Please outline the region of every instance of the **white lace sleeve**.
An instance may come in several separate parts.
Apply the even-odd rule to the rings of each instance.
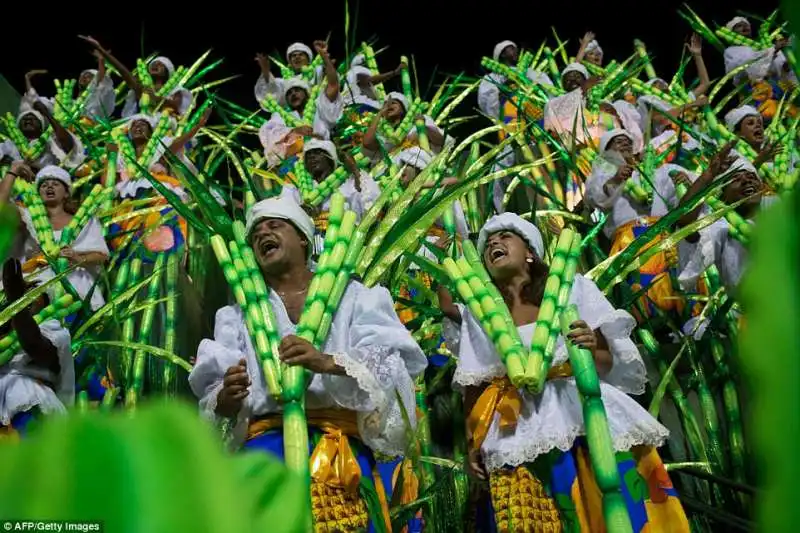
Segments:
[[[110,252],[102,232],[102,228],[99,221],[95,217],[91,217],[86,225],[76,239],[72,246],[73,250],[80,252],[97,252],[109,255]]]
[[[742,65],[749,64],[744,70],[752,81],[759,81],[764,79],[767,75],[772,64],[772,58],[774,54],[774,46],[761,51],[757,51],[747,46],[732,46],[725,49],[724,54],[725,69],[727,73]]]
[[[623,189],[621,185],[614,187],[610,195],[606,193],[604,186],[611,179],[616,175],[617,168],[610,163],[598,158],[593,167],[592,173],[586,183],[586,201],[592,206],[604,211],[609,211],[613,206],[617,199],[622,195]]]
[[[324,89],[320,91],[317,101],[317,106],[315,119],[320,120],[325,123],[326,127],[329,129],[333,128],[341,116],[344,108],[344,101],[341,94],[338,94],[335,100],[331,101],[328,97],[326,92]]]
[[[677,206],[677,199],[674,184],[669,175],[670,168],[664,167],[657,169],[654,181],[654,190],[653,199],[651,207],[651,216],[660,218],[664,216],[673,208]]]
[[[270,75],[269,80],[265,80],[264,76],[260,75],[255,85],[254,92],[257,103],[261,103],[267,95],[272,95],[281,106],[285,104],[285,98],[283,88],[283,80],[272,75]]]
[[[240,359],[247,358],[244,352],[246,345],[245,337],[247,333],[235,307],[229,306],[220,309],[216,315],[214,340],[204,339],[198,347],[196,362],[188,378],[191,390],[199,400],[199,407],[202,415],[218,427],[225,419],[216,414],[217,396],[222,388],[223,378],[227,369],[238,364]],[[249,412],[249,401],[246,402],[237,419],[233,430],[234,442],[239,443],[243,442],[246,435]]]
[[[721,256],[724,241],[727,237],[728,225],[722,218],[711,225],[704,230],[700,230],[700,239],[689,261],[677,279],[681,287],[685,290],[690,291],[694,289],[699,278],[708,267],[717,263]]]
[[[646,369],[640,353],[629,336],[637,324],[631,315],[623,310],[615,309],[592,281],[576,273],[571,301],[577,304],[580,317],[593,329],[599,329],[607,341],[613,360],[613,365],[611,371],[602,380],[629,394],[637,395],[644,393],[646,381]]]
[[[490,381],[495,378],[505,376],[507,372],[492,343],[482,328],[479,322],[463,304],[457,304],[462,318],[457,366],[453,378],[454,383],[463,386],[474,386]]]
[[[60,165],[70,169],[76,168],[84,162],[85,158],[84,148],[82,143],[78,137],[69,131],[68,133],[73,139],[73,147],[68,154],[59,145],[56,139],[55,135],[51,136],[49,144],[50,150],[58,161]]]
[[[415,425],[415,388],[413,378],[421,374],[427,364],[427,360],[419,347],[397,317],[388,291],[380,286],[370,289],[358,286],[350,326],[347,352],[332,354],[336,363],[345,369],[346,376],[322,375],[325,389],[341,407],[357,411],[360,436],[368,446],[388,455],[400,455],[405,452],[406,440],[406,429],[398,396],[402,401],[402,407]]]
[[[360,180],[361,188],[360,199],[362,215],[368,211],[373,205],[381,193],[380,187],[371,175],[368,172],[360,171]]]
[[[491,119],[499,118],[499,89],[490,77],[486,76],[479,85],[477,98],[480,110]]]
[[[70,406],[74,403],[75,389],[75,378],[74,363],[71,346],[71,337],[69,331],[62,326],[57,320],[48,320],[39,325],[40,333],[50,341],[57,351],[60,368],[58,379],[56,386],[56,394],[61,402],[66,406]]]

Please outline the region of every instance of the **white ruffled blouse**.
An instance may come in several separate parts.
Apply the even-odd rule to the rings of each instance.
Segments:
[[[580,316],[591,328],[600,330],[607,339],[613,359],[613,366],[610,372],[601,378],[601,394],[607,415],[613,444],[616,451],[625,451],[636,445],[660,446],[669,436],[669,431],[627,394],[641,394],[645,391],[646,373],[644,362],[630,336],[636,322],[627,312],[615,309],[591,280],[577,274],[569,302],[577,305]],[[482,446],[482,453],[486,467],[491,471],[532,462],[538,457],[554,449],[568,451],[579,436],[585,435],[582,407],[574,377],[548,380],[541,395],[534,395],[521,389],[522,407],[515,430],[509,433],[501,432],[497,414]],[[477,321],[464,306],[459,305],[462,316],[458,364],[454,376],[454,382],[462,386],[476,386],[506,375],[506,370],[491,342]],[[559,336],[555,349],[552,366],[559,365],[569,360],[563,337]],[[535,328],[534,323],[517,327],[524,345],[529,345]]]
[[[369,447],[392,456],[404,454],[406,429],[397,397],[402,398],[405,409],[413,424],[415,420],[415,388],[413,379],[422,373],[428,363],[424,354],[397,317],[391,297],[386,289],[379,287],[369,289],[357,282],[350,282],[335,315],[330,333],[322,351],[333,356],[335,362],[345,369],[346,376],[315,374],[306,392],[306,409],[336,408],[356,411],[360,437]],[[198,348],[196,364],[189,376],[189,383],[199,402],[201,411],[207,418],[219,422],[219,417],[214,413],[225,372],[242,358],[246,359],[251,382],[250,392],[238,417],[233,433],[238,444],[244,440],[249,417],[280,412],[282,408],[267,392],[260,365],[248,334],[242,313],[238,306],[227,306],[217,311],[214,338],[203,340]],[[291,322],[281,299],[274,291],[270,291],[270,299],[281,338],[294,333],[297,326]]]
[[[614,163],[600,156],[594,161],[592,172],[585,185],[585,199],[589,205],[609,214],[603,230],[608,237],[613,237],[615,231],[620,227],[647,214],[649,206],[641,205],[624,194],[624,185],[609,186],[610,194],[603,188],[616,174],[619,167]],[[640,176],[638,171],[634,171],[630,179],[640,184]]]
[[[39,325],[40,331],[57,349],[61,372],[57,375],[33,365],[30,357],[24,352],[20,352],[6,364],[0,367],[0,425],[8,426],[15,415],[37,407],[45,414],[66,413],[65,405],[71,405],[74,401],[74,389],[75,377],[69,332],[56,320],[48,320]],[[55,391],[40,381],[52,383],[56,387]]]

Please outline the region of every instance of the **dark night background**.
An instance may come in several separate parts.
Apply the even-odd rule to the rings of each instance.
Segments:
[[[175,64],[188,66],[208,48],[213,48],[212,58],[225,57],[224,65],[208,79],[243,73],[220,92],[248,107],[255,107],[251,88],[259,71],[253,59],[257,52],[284,52],[289,43],[300,40],[310,45],[314,39],[323,39],[330,33],[331,54],[340,62],[344,57],[345,0],[289,2],[264,2],[247,7],[231,2],[210,2],[203,8],[199,2],[108,2],[96,5],[89,1],[74,4],[65,12],[24,1],[4,8],[5,30],[0,73],[21,93],[24,87],[23,73],[31,69],[48,69],[50,74],[35,81],[43,94],[52,95],[52,78],[76,78],[81,70],[95,66],[87,45],[75,37],[78,33],[92,35],[129,67],[134,66],[136,58],[155,50],[171,58]],[[494,44],[506,38],[536,49],[545,38],[553,43],[551,27],[555,27],[561,39],[570,39],[568,54],[575,55],[579,39],[588,29],[595,32],[607,58],[623,59],[633,53],[632,40],[639,37],[646,43],[660,76],[671,76],[680,60],[682,47],[689,33],[688,25],[676,14],[683,2],[677,0],[643,1],[544,2],[498,0],[456,2],[439,0],[392,2],[372,0],[349,0],[351,32],[355,32],[356,43],[376,36],[376,48],[389,47],[377,60],[383,71],[395,68],[401,55],[414,56],[422,88],[426,87],[436,71],[435,81],[440,81],[442,73],[480,74],[480,57],[491,55]],[[723,24],[739,12],[764,17],[777,8],[778,0],[694,1],[689,4],[713,28],[712,22]],[[712,79],[722,74],[722,57],[710,46],[705,47],[704,54]],[[695,77],[694,68],[689,68],[688,76]]]

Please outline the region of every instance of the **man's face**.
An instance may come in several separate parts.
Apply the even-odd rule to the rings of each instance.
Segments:
[[[751,37],[752,30],[750,24],[743,21],[736,24],[733,28],[734,32],[746,37]]]
[[[310,59],[306,53],[301,51],[295,51],[290,53],[288,57],[290,67],[297,72],[301,70],[305,66],[310,65]]]
[[[307,93],[303,88],[299,87],[292,87],[287,91],[286,95],[286,99],[288,104],[291,109],[299,111],[303,109],[305,104],[308,97]]]
[[[19,126],[20,130],[28,139],[39,137],[42,132],[42,125],[39,119],[33,113],[27,113],[21,118]]]
[[[306,255],[308,242],[292,224],[286,220],[274,218],[268,218],[259,222],[254,228],[250,237],[250,242],[259,265],[262,271],[267,274],[279,274],[295,267],[306,263]]]
[[[54,179],[44,179],[39,186],[39,193],[42,200],[45,205],[58,205],[63,204],[64,200],[68,197],[68,191],[65,185],[60,180]]]
[[[633,156],[633,143],[627,136],[623,135],[616,135],[610,142],[608,146],[608,150],[612,150],[620,153],[623,157],[627,158]]]
[[[315,177],[322,178],[333,172],[333,163],[327,153],[321,149],[313,149],[308,151],[304,155],[304,163],[308,171]]]
[[[574,90],[580,87],[586,79],[581,72],[574,71],[570,71],[565,74],[562,78],[562,84],[565,90],[569,92]]]
[[[500,55],[500,59],[501,63],[508,65],[516,66],[518,62],[519,55],[517,47],[512,45],[509,45],[503,49]]]
[[[748,198],[744,205],[750,207],[760,204],[763,188],[763,183],[754,173],[744,170],[735,173],[732,177],[730,182],[723,188],[722,195],[723,200],[728,204],[733,204],[743,199]]]

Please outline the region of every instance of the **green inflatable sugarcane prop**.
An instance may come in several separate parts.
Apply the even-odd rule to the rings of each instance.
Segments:
[[[410,71],[409,73],[410,64],[406,56],[401,56],[401,63],[405,66],[401,71],[401,81],[403,93],[408,102],[412,102],[414,99],[410,77]]]
[[[46,149],[53,132],[52,126],[48,125],[43,132],[37,139],[30,141],[24,136],[19,128],[15,119],[9,112],[4,117],[5,128],[9,138],[15,145],[17,149],[23,158],[28,161],[35,161],[39,159]]]
[[[646,49],[645,45],[640,39],[634,39],[634,46],[638,56],[644,63],[644,69],[649,81],[650,80],[657,78],[657,75],[651,61]]]
[[[535,325],[524,380],[527,387],[533,394],[540,394],[543,390],[553,357],[555,344],[550,338],[557,337],[559,316],[568,302],[580,252],[580,236],[569,228],[564,228],[559,236],[547,278],[544,293]]]
[[[605,409],[601,396],[600,381],[593,357],[590,351],[573,344],[567,337],[570,331],[570,325],[580,319],[577,308],[574,304],[569,304],[560,315],[561,331],[564,337],[582,406],[586,436],[593,473],[598,486],[602,494],[603,513],[608,533],[632,533],[633,529],[621,489],[621,482]]]

